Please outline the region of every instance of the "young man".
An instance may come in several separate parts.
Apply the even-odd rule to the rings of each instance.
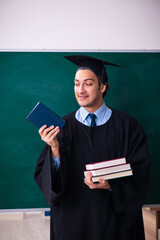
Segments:
[[[144,234],[142,214],[142,206],[146,197],[149,180],[149,159],[146,138],[141,128],[135,119],[118,111],[109,109],[102,100],[108,86],[108,79],[104,65],[115,65],[98,59],[80,55],[68,56],[66,58],[78,66],[74,82],[75,97],[81,107],[77,111],[72,113],[65,117],[66,123],[64,127],[61,131],[53,126],[48,127],[45,125],[38,131],[41,137],[47,144],[40,156],[37,162],[35,173],[35,179],[42,191],[47,201],[51,206],[51,240],[68,240],[72,239],[81,240],[114,240],[118,239],[129,240],[140,240],[145,239]],[[101,179],[98,183],[92,183],[92,176],[90,172],[84,177],[85,164],[119,158],[126,157],[127,162],[131,164],[134,174],[133,176],[106,181]]]

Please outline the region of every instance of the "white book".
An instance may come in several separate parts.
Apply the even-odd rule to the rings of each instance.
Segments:
[[[102,168],[113,166],[123,164],[127,163],[126,162],[126,158],[118,158],[116,159],[108,160],[100,162],[88,164],[85,165],[86,170],[92,170]]]
[[[126,170],[128,171],[124,171],[115,173],[107,174],[105,175],[92,177],[93,184],[94,183],[99,182],[100,179],[108,180],[118,178],[125,177],[133,175],[133,171],[131,170]]]
[[[104,168],[93,170],[90,171],[92,174],[92,176],[96,176],[103,175],[111,173],[123,171],[132,169],[131,168],[131,167],[129,163],[125,163],[127,164],[123,164],[110,167]],[[84,171],[84,175],[86,178],[86,176],[88,172],[88,171]]]

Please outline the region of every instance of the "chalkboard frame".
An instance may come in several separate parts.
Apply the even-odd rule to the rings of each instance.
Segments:
[[[39,208],[44,208],[48,207],[42,194],[35,183],[33,177],[36,161],[45,144],[40,140],[37,129],[25,120],[26,117],[32,108],[39,100],[55,111],[61,116],[63,116],[77,109],[78,105],[74,97],[73,84],[74,75],[76,67],[64,59],[63,56],[73,54],[84,54],[100,58],[118,64],[121,68],[108,67],[107,71],[111,87],[104,100],[109,107],[121,110],[133,116],[139,121],[147,136],[151,160],[151,182],[146,204],[160,204],[160,195],[157,184],[159,175],[159,159],[160,152],[159,148],[160,136],[159,122],[160,118],[160,112],[159,108],[160,102],[159,90],[160,84],[160,53],[158,52],[65,52],[44,52],[46,51],[14,52],[9,51],[7,52],[0,52],[0,71],[1,93],[0,97],[1,101],[0,110],[1,135],[0,150],[1,154],[0,163],[0,190],[1,194],[0,203],[0,209]]]

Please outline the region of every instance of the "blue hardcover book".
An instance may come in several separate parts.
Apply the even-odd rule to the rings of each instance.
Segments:
[[[29,114],[26,119],[28,120],[35,125],[38,129],[42,127],[42,126],[46,124],[48,128],[49,127],[53,125],[56,127],[58,125],[61,130],[64,125],[65,125],[65,121],[62,118],[52,111],[50,109],[40,102],[39,101]]]

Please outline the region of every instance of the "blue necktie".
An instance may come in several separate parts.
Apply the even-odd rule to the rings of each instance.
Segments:
[[[96,126],[96,122],[95,121],[96,115],[95,114],[91,114],[91,112],[88,116],[90,117],[91,121],[91,125],[89,126],[93,127]]]

